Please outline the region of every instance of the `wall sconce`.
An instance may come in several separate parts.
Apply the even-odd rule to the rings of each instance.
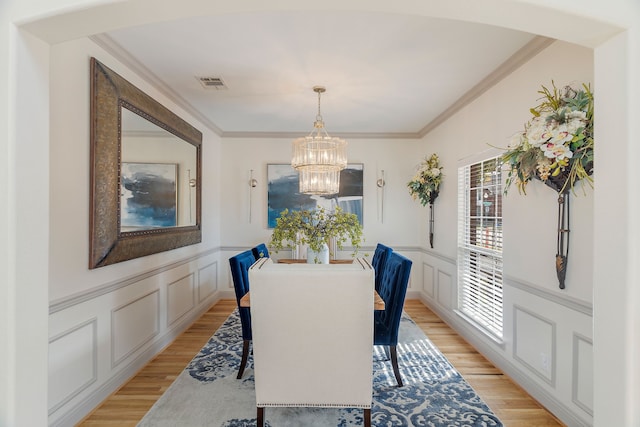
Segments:
[[[384,170],[381,170],[381,174],[380,178],[377,179],[376,184],[377,188],[379,189],[380,197],[380,201],[379,218],[382,224],[383,222],[384,224],[384,190],[386,183],[384,177]]]
[[[252,189],[256,187],[258,183],[258,182],[253,176],[253,169],[251,169],[250,172],[250,178],[248,183],[249,185],[249,223],[253,222],[252,221]]]
[[[192,209],[193,211],[192,195],[190,190],[188,199],[189,203],[189,224],[194,224],[192,216],[193,216]],[[195,188],[197,184],[197,183],[196,179],[192,178],[191,177],[191,170],[187,168],[187,181],[190,188]]]

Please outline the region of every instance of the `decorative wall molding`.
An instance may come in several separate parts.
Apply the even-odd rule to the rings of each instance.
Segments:
[[[149,342],[160,333],[160,290],[154,290],[132,300],[111,310],[111,368],[114,368]],[[118,351],[118,345],[123,339],[122,331],[127,331],[132,334],[135,333],[134,328],[118,328],[118,324],[121,322],[125,324],[134,324],[138,328],[143,325],[135,321],[139,318],[138,313],[142,313],[146,317],[151,316],[153,323],[148,331],[141,330],[145,335],[138,337],[131,335],[129,336],[136,341],[134,345],[127,346],[132,343],[122,343],[123,351]],[[151,304],[145,311],[141,304]],[[124,316],[131,318],[121,320]],[[154,297],[156,299],[148,299]]]
[[[425,304],[498,368],[510,377],[552,413],[568,425],[580,427],[587,427],[593,424],[589,419],[590,413],[582,408],[579,403],[571,402],[571,396],[567,396],[568,400],[562,400],[546,386],[547,382],[543,380],[538,380],[539,376],[530,373],[530,369],[514,358],[511,351],[511,342],[497,342],[489,337],[480,330],[473,326],[473,322],[460,315],[455,309],[448,309],[439,303],[437,294],[430,297],[424,290],[420,292],[414,292],[415,296]],[[538,297],[544,300],[536,303],[550,304],[556,307],[552,312],[565,319],[564,314],[580,313],[592,318],[593,309],[591,304],[547,290],[535,285],[507,276],[504,281],[505,291],[510,288],[519,290],[529,295]],[[453,274],[457,268],[457,260],[444,256],[437,256],[427,249],[421,248],[425,265],[435,265],[434,273],[438,281],[438,272],[443,270]],[[553,353],[557,353],[557,338],[553,337]],[[550,357],[549,363],[559,363],[558,356]],[[438,260],[444,261],[446,265],[438,264]],[[575,359],[572,366],[567,369],[575,369]],[[558,367],[552,366],[556,373],[561,371],[557,371]],[[434,285],[437,291],[438,285],[437,281]],[[568,356],[563,352],[563,359]],[[527,299],[526,294],[521,297]],[[515,334],[515,329],[511,334]]]
[[[513,352],[512,357],[526,368],[532,373],[550,385],[555,388],[556,382],[556,361],[557,347],[556,343],[557,329],[557,323],[516,304],[513,307]],[[547,337],[548,341],[545,346],[541,346],[542,342],[538,342],[533,351],[529,348],[523,349],[518,345],[521,341],[520,334],[525,332],[522,328],[520,319],[520,315],[526,315],[538,322],[537,327],[547,325],[550,331]],[[534,337],[531,333],[526,336],[526,340],[531,341]],[[538,359],[538,357],[545,357],[544,361]],[[538,366],[546,363],[546,367]],[[545,347],[550,351],[544,352]],[[538,353],[540,348],[543,352]]]
[[[110,395],[141,369],[164,348],[172,342],[198,318],[208,310],[210,306],[202,306],[198,310],[182,320],[158,340],[154,342],[147,348],[123,365],[120,370],[93,391],[87,396],[68,408],[61,417],[49,423],[51,427],[65,427],[77,424],[89,413],[99,405]]]
[[[519,289],[570,309],[587,315],[593,317],[593,304],[568,296],[559,292],[551,291],[541,287],[510,276],[504,276],[504,285]],[[428,249],[424,248],[407,247],[407,250],[413,251],[418,250],[426,255],[446,262],[457,268],[457,260],[443,255],[437,254]]]
[[[423,262],[423,284],[422,289],[430,298],[435,298],[436,271],[435,267],[427,263]]]
[[[170,327],[184,316],[186,316],[195,306],[195,285],[194,287],[195,276],[194,272],[192,272],[172,282],[167,285],[166,312],[166,326]],[[181,290],[185,287],[189,288],[185,291]],[[179,306],[179,302],[183,302],[181,306]]]
[[[453,310],[452,301],[452,288],[453,284],[452,275],[449,274],[441,270],[437,269],[436,272],[437,280],[435,284],[436,292],[436,301],[441,305],[449,310]]]
[[[592,371],[593,367],[593,340],[575,332],[573,337],[572,378],[572,401],[575,404],[591,416],[593,416],[592,402],[587,403],[580,399],[580,390],[582,390],[580,380],[582,371]],[[590,347],[591,351],[590,355],[582,355],[580,348],[581,343]],[[581,357],[591,356],[587,367],[582,369],[581,368],[585,362]],[[589,387],[593,390],[593,384]]]
[[[535,285],[527,283],[509,276],[505,276],[504,280],[504,284],[524,291],[565,307],[570,309],[587,315],[593,317],[593,304],[573,298],[558,292],[553,292]]]
[[[445,310],[430,300],[423,294],[418,298],[445,322],[449,325],[477,350],[494,364],[498,368],[510,377],[552,413],[568,425],[579,427],[588,427],[592,425],[583,419],[573,410],[564,404],[554,395],[541,386],[528,375],[524,373],[520,367],[504,356],[499,345],[491,345],[478,330],[466,322],[457,318],[453,313]]]
[[[424,127],[418,132],[419,136],[423,137],[443,123],[452,117],[459,111],[471,103],[495,85],[500,82],[517,69],[557,40],[537,35],[526,45],[519,50],[481,81],[473,87],[438,116]]]
[[[218,261],[213,262],[205,265],[198,269],[197,274],[197,281],[198,303],[202,302],[213,294],[218,288]],[[203,277],[208,269],[212,269],[214,271],[211,275],[214,281],[213,286],[208,293],[203,292]]]
[[[426,255],[430,257],[438,259],[450,264],[454,265],[452,266],[457,266],[457,259],[449,257],[434,251],[434,250],[427,248],[422,247],[420,248],[414,248],[414,250],[417,250]]]
[[[161,273],[218,252],[220,248],[212,248],[194,255],[148,270],[142,273],[116,280],[80,293],[51,302],[49,306],[49,315],[69,308],[73,306],[112,292]]]
[[[75,326],[49,339],[50,359],[51,357],[51,348],[53,343],[70,336],[86,327],[91,327],[92,341],[90,348],[91,348],[91,354],[90,354],[92,366],[92,375],[83,383],[70,392],[63,398],[50,407],[48,413],[50,415],[58,410],[91,385],[97,381],[98,362],[97,361],[98,350],[97,343],[97,318],[94,317]]]
[[[149,69],[106,34],[98,34],[87,37],[121,62],[128,68],[140,76],[147,82],[170,99],[174,103],[185,110],[189,114],[218,135],[222,137],[223,131],[197,109],[195,108],[178,93],[165,83]]]
[[[420,139],[453,116],[459,111],[490,89],[551,44],[556,40],[538,35],[509,58],[480,82],[464,94],[443,112],[417,132],[376,133],[372,132],[349,132],[336,135],[348,139]],[[260,132],[224,131],[195,108],[178,93],[168,86],[151,71],[126,51],[110,37],[104,34],[88,36],[91,40],[136,73],[192,116],[219,136],[225,138],[274,138],[293,139],[300,135],[291,132]]]

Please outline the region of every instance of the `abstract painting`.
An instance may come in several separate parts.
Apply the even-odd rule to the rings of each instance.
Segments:
[[[121,210],[120,215],[122,231],[132,231],[136,230],[166,227],[175,227],[177,223],[176,213],[177,179],[177,164],[151,163],[130,163],[122,162],[121,167]]]
[[[313,209],[317,207],[323,207],[330,210],[340,207],[343,211],[356,214],[361,224],[363,224],[363,164],[348,164],[346,169],[340,171],[340,188],[337,194],[329,196],[311,195],[299,193],[299,174],[290,164],[267,164],[268,192],[268,228],[275,228],[276,220],[284,209],[295,210]]]

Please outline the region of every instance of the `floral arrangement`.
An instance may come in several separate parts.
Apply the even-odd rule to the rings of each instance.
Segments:
[[[592,171],[593,167],[593,95],[589,87],[583,84],[581,89],[577,90],[567,86],[559,91],[552,82],[552,90],[543,86],[539,92],[542,96],[540,105],[530,110],[534,118],[525,125],[525,131],[515,134],[502,159],[510,168],[505,187],[505,194],[512,183],[516,184],[521,194],[526,194],[525,187],[532,178],[539,179],[546,184],[560,193],[573,189],[576,181],[584,179],[593,187]]]
[[[432,203],[437,198],[442,180],[442,168],[439,164],[439,157],[434,152],[430,157],[426,157],[422,163],[418,167],[417,171],[412,180],[407,183],[408,189],[414,200],[419,199],[421,204],[425,206]]]
[[[334,212],[321,207],[313,210],[291,210],[285,209],[276,220],[276,225],[273,231],[270,244],[276,252],[286,247],[290,248],[300,244],[305,244],[315,252],[320,252],[330,239],[334,238],[339,249],[349,240],[354,249],[353,256],[357,253],[363,239],[362,227],[356,214],[347,213],[337,206]]]

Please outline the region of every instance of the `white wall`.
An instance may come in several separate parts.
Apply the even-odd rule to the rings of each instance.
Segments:
[[[55,302],[63,298],[90,290],[112,280],[164,265],[177,259],[186,258],[216,247],[220,244],[219,223],[216,200],[218,191],[219,137],[189,116],[164,95],[90,40],[85,38],[80,40],[54,45],[51,50],[51,104],[51,153],[50,157],[51,177],[49,182],[51,197],[50,223],[55,225],[51,230],[50,279],[49,283],[50,301]],[[93,270],[88,270],[89,218],[89,155],[90,151],[89,128],[89,60],[92,56],[101,61],[197,128],[203,133],[203,195],[203,237],[201,243]]]
[[[50,213],[49,292],[50,297],[48,392],[49,422],[54,425],[67,425],[77,421],[148,361],[201,313],[221,296],[218,288],[220,235],[219,196],[219,163],[220,138],[180,109],[176,104],[115,58],[87,38],[53,45],[50,53],[51,101],[49,204]],[[89,60],[93,56],[203,132],[203,164],[202,243],[185,247],[92,270],[88,269],[90,169],[89,106]]]
[[[531,182],[524,197],[513,187],[504,201],[505,328],[504,344],[498,345],[473,329],[456,314],[457,199],[457,168],[462,159],[485,151],[502,152],[490,146],[506,147],[512,134],[520,130],[530,117],[529,108],[538,104],[540,84],[550,85],[553,79],[558,86],[593,82],[593,51],[589,49],[561,42],[556,42],[501,82],[430,133],[422,140],[349,140],[348,153],[350,163],[364,163],[364,225],[365,245],[371,254],[376,242],[383,242],[408,255],[414,261],[409,292],[410,296],[421,298],[480,347],[502,368],[521,381],[525,387],[571,425],[591,424],[593,410],[592,377],[593,207],[593,189],[587,188],[571,198],[571,246],[565,290],[560,291],[555,273],[557,194],[538,182]],[[223,176],[228,177],[221,194],[224,205],[222,239],[228,254],[263,241],[268,243],[271,232],[266,226],[266,169],[268,163],[288,163],[291,155],[291,139],[223,139]],[[418,163],[433,151],[441,157],[444,179],[435,207],[435,249],[428,248],[428,210],[412,199],[406,187]],[[380,194],[375,182],[383,168],[386,177],[384,223],[379,215]],[[252,189],[248,185],[251,168],[259,185]],[[249,200],[251,196],[252,220],[249,223]]]
[[[466,157],[497,147],[506,147],[512,134],[523,130],[523,126],[531,117],[529,109],[539,104],[541,84],[550,87],[552,80],[559,87],[570,84],[590,83],[593,90],[593,54],[591,50],[566,43],[556,42],[424,138],[424,151],[440,153],[446,177],[440,196],[436,203],[436,212],[442,220],[437,226],[451,236],[456,236],[456,217],[446,213],[455,212],[457,200],[457,163]],[[538,181],[533,181],[527,187],[527,195],[520,195],[515,185],[503,199],[505,275],[540,286],[550,291],[559,292],[554,266],[556,249],[557,194]],[[593,190],[587,186],[584,193],[578,188],[571,200],[571,243],[567,277],[568,287],[561,293],[587,302],[592,300],[593,278]],[[444,241],[437,251],[452,258],[456,258],[456,240]]]
[[[536,180],[527,185],[527,195],[520,195],[515,185],[503,199],[504,309],[504,337],[502,343],[496,343],[477,331],[456,312],[457,289],[456,252],[457,167],[465,163],[464,159],[484,151],[497,152],[489,146],[506,147],[512,134],[521,130],[530,117],[529,108],[538,105],[540,85],[551,86],[552,79],[558,87],[571,84],[593,83],[593,50],[562,42],[556,42],[546,49],[425,137],[423,144],[424,151],[440,153],[447,180],[436,203],[439,220],[438,228],[450,237],[435,251],[452,259],[448,264],[426,252],[423,263],[424,300],[495,363],[569,425],[590,425],[593,421],[593,332],[592,305],[593,283],[593,189],[586,186],[584,194],[579,186],[576,196],[571,196],[571,217],[570,250],[565,291],[559,289],[555,269],[557,217],[557,193]]]
[[[410,257],[416,257],[410,252],[418,253],[424,226],[421,222],[420,211],[416,209],[406,187],[422,154],[417,140],[348,139],[348,163],[364,163],[363,180],[363,228],[365,240],[360,255],[372,254],[376,244],[382,242],[394,246]],[[290,164],[292,139],[252,139],[224,138],[221,155],[225,160],[222,166],[222,176],[226,178],[221,192],[223,205],[222,222],[224,226],[222,230],[223,252],[220,259],[261,242],[268,243],[272,232],[267,227],[267,164]],[[385,171],[386,186],[383,195],[376,185],[376,181],[381,175],[381,170]],[[259,184],[253,190],[248,186],[251,168]],[[249,201],[251,197],[252,219],[249,223]],[[275,257],[288,257],[288,252],[281,252]],[[227,275],[226,284],[231,287],[231,280]],[[346,251],[340,256],[349,257]],[[384,197],[384,211],[381,203]]]

